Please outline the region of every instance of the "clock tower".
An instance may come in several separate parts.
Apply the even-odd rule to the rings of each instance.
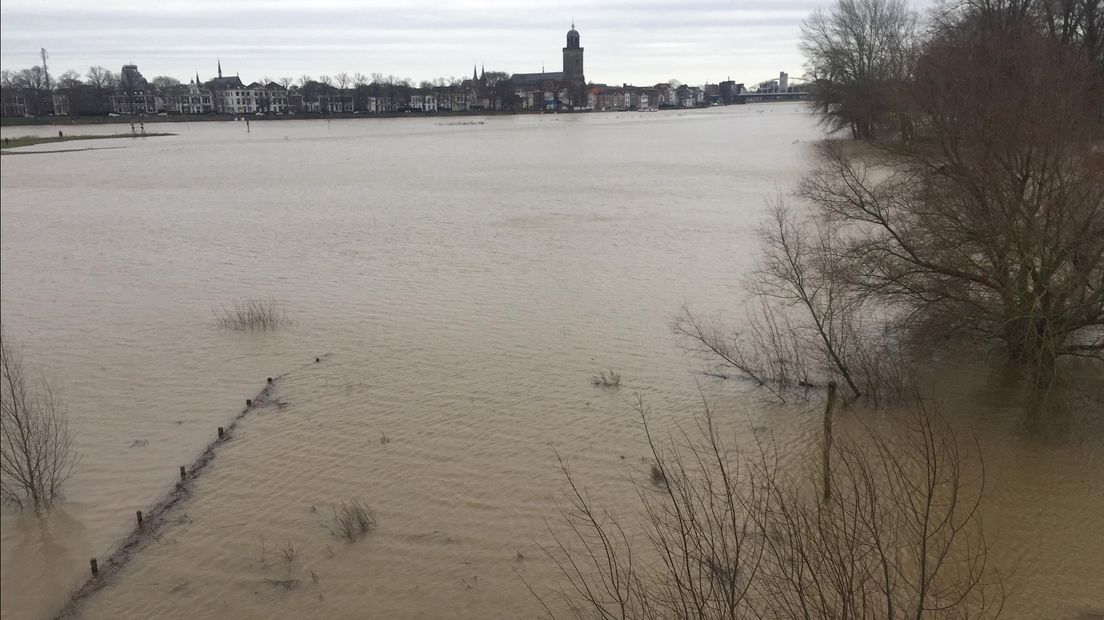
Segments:
[[[563,48],[563,79],[577,82],[581,84],[585,83],[584,72],[584,62],[583,58],[584,50],[580,45],[580,36],[573,22],[571,28],[568,32],[566,38],[566,47]]]

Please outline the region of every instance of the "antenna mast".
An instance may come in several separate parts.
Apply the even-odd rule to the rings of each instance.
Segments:
[[[48,57],[47,49],[46,51],[45,48],[40,48],[40,54],[42,61],[42,66],[45,78],[45,84],[47,91],[50,87],[50,82],[47,64],[46,61]]]

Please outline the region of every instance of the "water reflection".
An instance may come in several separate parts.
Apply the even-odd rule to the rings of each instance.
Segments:
[[[93,553],[90,549],[86,526],[73,514],[79,514],[82,506],[60,501],[49,511],[40,515],[30,511],[21,511],[5,508],[3,518],[6,533],[3,553],[5,565],[19,568],[4,571],[4,586],[5,596],[34,592],[68,592],[74,590],[79,581],[72,576],[73,567],[87,563]],[[58,598],[40,597],[22,612],[28,617],[49,616],[57,606]]]

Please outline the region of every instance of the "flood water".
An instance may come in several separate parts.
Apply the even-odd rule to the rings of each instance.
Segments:
[[[812,117],[792,104],[688,112],[318,121],[148,124],[178,136],[36,145],[2,159],[2,311],[5,337],[20,343],[27,367],[46,376],[66,401],[81,460],[60,504],[44,519],[4,508],[2,523],[2,617],[41,618],[56,612],[87,575],[89,557],[104,559],[133,526],[135,511],[149,508],[174,487],[179,466],[189,464],[272,376],[279,405],[261,407],[244,418],[157,538],[79,609],[87,618],[358,617],[415,618],[540,617],[542,610],[521,579],[548,593],[558,573],[543,555],[563,481],[555,456],[562,455],[595,496],[631,520],[637,499],[629,481],[645,466],[640,423],[628,403],[637,392],[650,404],[660,430],[693,423],[704,394],[729,433],[744,438],[754,427],[771,428],[782,455],[796,458],[814,448],[820,416],[810,408],[767,406],[737,382],[704,378],[705,361],[681,349],[669,325],[684,304],[702,313],[739,317],[743,279],[754,264],[757,223],[770,198],[791,188],[812,162],[808,144],[821,136]],[[1025,413],[1017,380],[994,371],[947,383],[962,419],[980,438],[991,484],[985,525],[999,540],[995,557],[1010,570],[1007,617],[1074,618],[1104,609],[1104,429],[1091,369],[1060,412]],[[249,297],[272,297],[283,303],[293,324],[271,333],[220,331],[211,311]],[[334,503],[359,497],[375,510],[379,527],[359,543],[342,544],[327,529]],[[622,373],[620,388],[594,387],[591,376],[608,367]],[[62,127],[66,133],[117,133],[128,126]],[[1,135],[56,134],[58,128],[14,128]],[[271,582],[299,579],[293,590]]]

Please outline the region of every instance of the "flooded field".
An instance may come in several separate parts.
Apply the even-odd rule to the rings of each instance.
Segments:
[[[270,377],[279,376],[268,403],[246,415],[154,539],[105,587],[77,608],[84,618],[360,617],[421,618],[540,617],[543,611],[521,579],[546,594],[557,587],[557,572],[544,555],[563,481],[555,456],[561,454],[595,497],[630,519],[638,501],[629,481],[646,469],[640,424],[628,401],[640,392],[663,431],[694,423],[704,393],[729,436],[745,440],[756,427],[770,429],[784,458],[800,459],[815,447],[820,418],[814,407],[766,405],[740,383],[701,376],[707,362],[681,349],[669,326],[682,306],[739,319],[743,279],[754,264],[757,225],[767,199],[791,187],[811,162],[807,144],[820,136],[813,119],[798,106],[774,104],[680,113],[518,116],[465,126],[438,119],[341,120],[146,125],[178,136],[75,143],[93,150],[54,153],[74,143],[22,148],[37,155],[3,156],[0,202],[3,325],[34,371],[45,374],[65,398],[82,460],[61,504],[45,520],[4,508],[2,523],[2,617],[39,619],[57,612],[87,575],[89,557],[104,558],[132,529],[136,510],[148,510]],[[1104,427],[1098,409],[1104,401],[1092,374],[1078,374],[1059,408],[1026,414],[1017,380],[996,372],[946,379],[951,412],[980,437],[991,486],[985,517],[999,561],[1010,571],[1007,616],[1072,618],[1104,610]],[[292,323],[274,332],[244,333],[218,329],[212,311],[252,296],[278,299]],[[379,527],[358,543],[342,543],[328,531],[334,504],[356,497],[373,507]],[[593,386],[590,377],[611,367],[623,377],[619,388]],[[57,127],[13,127],[1,135],[56,134]],[[115,133],[125,126],[65,127],[65,133]]]

